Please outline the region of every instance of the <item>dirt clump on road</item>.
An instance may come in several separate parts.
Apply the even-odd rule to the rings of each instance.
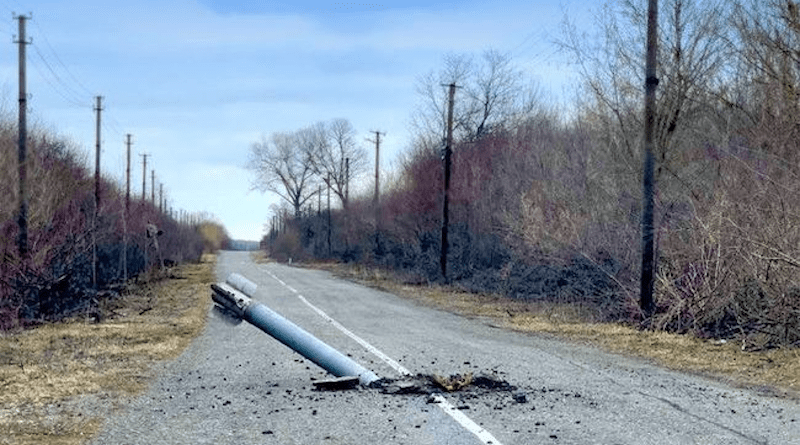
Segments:
[[[468,392],[478,390],[503,391],[509,392],[518,389],[506,381],[487,374],[480,374],[474,377],[471,372],[454,374],[447,376],[443,376],[436,374],[419,374],[400,377],[395,379],[383,378],[372,383],[367,387],[379,390],[383,393],[400,395],[407,394],[424,394],[429,395],[437,393]]]
[[[178,266],[160,279],[130,286],[122,297],[104,303],[102,323],[90,318],[79,318],[0,336],[0,432],[0,444],[36,444],[43,443],[71,445],[85,443],[99,430],[103,419],[121,398],[137,394],[146,388],[152,377],[150,370],[156,362],[178,356],[202,330],[205,325],[210,303],[207,290],[213,279],[214,256],[206,255],[200,263]]]

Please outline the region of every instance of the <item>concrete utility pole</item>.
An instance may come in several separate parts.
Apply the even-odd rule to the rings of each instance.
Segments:
[[[123,282],[127,282],[128,273],[127,272],[127,221],[129,217],[130,197],[130,175],[131,153],[131,134],[127,134],[126,137],[126,193],[125,206],[123,214],[123,244],[122,248],[123,278]]]
[[[101,124],[102,100],[102,96],[97,96],[94,110],[96,113],[96,147],[95,170],[95,205],[93,219],[92,242],[92,268],[93,286],[97,289],[97,247],[96,234],[97,230],[101,199],[100,194],[100,177],[101,173],[100,164],[101,140]]]
[[[379,209],[380,197],[379,193],[380,187],[380,138],[381,134],[386,134],[379,131],[371,131],[376,134],[375,145],[376,149],[375,164],[375,187],[373,201],[373,207],[375,222],[375,243],[376,251],[378,251],[380,247],[380,220]]]
[[[132,135],[127,133],[126,138],[126,156],[127,160],[126,169],[126,194],[125,207],[123,217],[123,234],[124,238],[123,243],[123,276],[124,282],[127,282],[128,273],[127,272],[127,223],[130,213],[130,178],[131,156],[131,147],[132,143],[131,139]]]
[[[143,157],[143,166],[142,187],[142,201],[144,202],[146,199],[146,177],[147,157],[150,155],[146,153],[143,153],[139,155]]]
[[[126,186],[125,215],[127,219],[130,203],[130,175],[131,153],[131,147],[132,143],[131,139],[132,135],[127,133],[126,138],[126,145],[127,149],[126,151],[127,155],[126,176]]]
[[[364,386],[378,380],[378,376],[301,328],[266,306],[251,299],[257,288],[255,284],[238,274],[231,274],[225,283],[212,284],[212,300],[236,317],[247,321],[337,377],[348,377],[356,379]]]
[[[328,255],[330,256],[332,251],[331,242],[331,192],[330,179],[331,181],[330,172],[328,174],[328,178],[327,185],[328,183],[327,194],[327,239]]]
[[[379,187],[380,183],[379,179],[380,175],[380,138],[381,134],[385,134],[378,131],[371,131],[376,134],[375,145],[376,149],[375,166],[375,188],[373,201],[373,205],[376,210],[379,203]],[[349,169],[349,161],[348,163],[348,171]]]
[[[96,96],[96,103],[94,110],[96,113],[96,137],[95,182],[95,217],[99,213],[100,203],[100,180],[101,170],[100,166],[101,144],[101,112],[103,111],[102,104],[103,96]]]
[[[28,241],[27,228],[28,218],[27,174],[26,147],[27,136],[26,119],[27,102],[26,79],[26,45],[31,43],[25,39],[25,21],[30,18],[20,14],[17,18],[19,22],[18,27],[18,39],[14,42],[19,44],[18,52],[19,70],[19,100],[18,155],[19,194],[18,235],[18,251],[21,261],[28,256]]]
[[[449,85],[449,96],[447,122],[447,129],[446,142],[443,159],[444,165],[444,185],[443,208],[443,219],[441,233],[441,248],[440,265],[443,278],[447,281],[448,230],[449,226],[449,199],[451,168],[452,144],[452,132],[453,118],[454,98],[456,86],[454,82]]]
[[[151,170],[151,204],[155,206],[155,181],[154,170],[155,169]]]
[[[162,214],[163,212],[164,205],[163,188],[163,183],[159,183],[160,187],[159,200],[159,210]]]
[[[349,182],[350,178],[349,171],[350,159],[349,157],[345,159],[345,206],[346,208],[349,203]]]
[[[654,166],[654,139],[656,104],[656,91],[659,81],[657,77],[657,0],[649,0],[648,9],[647,48],[645,75],[645,93],[644,146],[645,154],[643,178],[643,195],[642,234],[642,256],[640,298],[640,306],[646,317],[650,317],[654,309],[653,295],[654,289],[655,257],[654,224],[654,199],[655,189]]]

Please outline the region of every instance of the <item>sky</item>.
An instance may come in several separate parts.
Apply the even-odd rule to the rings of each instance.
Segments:
[[[125,187],[125,134],[132,134],[132,194],[141,196],[142,153],[148,154],[148,195],[152,168],[172,208],[214,214],[234,239],[260,240],[279,197],[251,190],[253,176],[245,165],[251,144],[274,132],[298,130],[315,122],[347,118],[358,132],[357,140],[374,156],[369,138],[373,130],[382,131],[381,165],[384,175],[395,167],[398,157],[410,147],[410,118],[419,100],[414,87],[421,76],[440,68],[446,54],[479,54],[489,48],[510,54],[517,65],[549,95],[563,96],[576,67],[558,52],[555,42],[565,13],[580,23],[590,23],[591,10],[600,4],[593,0],[529,1],[386,1],[378,3],[342,3],[322,1],[214,0],[150,0],[132,1],[84,0],[0,0],[0,35],[6,34],[6,45],[0,40],[0,104],[3,110],[16,116],[18,80],[15,14],[32,15],[26,33],[32,44],[27,47],[29,125],[49,130],[72,141],[86,155],[87,166],[93,170],[95,143],[95,96],[103,96],[101,171]],[[369,175],[360,186],[366,190],[373,186]]]

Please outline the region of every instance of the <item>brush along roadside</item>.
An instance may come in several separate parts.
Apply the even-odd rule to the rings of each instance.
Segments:
[[[103,415],[112,410],[121,398],[137,394],[145,389],[151,378],[150,369],[156,362],[178,356],[203,329],[209,308],[208,287],[213,281],[214,256],[206,255],[200,263],[183,265],[174,269],[169,279],[131,287],[122,298],[105,304],[103,322],[97,323],[84,319],[77,319],[0,336],[0,432],[0,444],[80,444],[89,440],[100,428]]]
[[[302,266],[327,270],[339,277],[416,301],[424,305],[469,317],[480,318],[495,326],[520,332],[541,333],[595,346],[611,352],[652,360],[661,366],[678,371],[703,375],[735,385],[782,397],[800,398],[800,348],[779,348],[755,351],[746,350],[741,343],[702,339],[688,334],[681,335],[664,332],[639,330],[633,327],[612,323],[596,323],[590,310],[573,305],[513,300],[499,296],[468,293],[444,286],[407,284],[385,269],[335,263],[313,263]]]

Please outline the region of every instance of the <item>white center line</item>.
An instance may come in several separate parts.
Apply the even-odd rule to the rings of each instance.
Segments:
[[[386,363],[401,375],[411,375],[411,372],[406,368],[381,351],[376,348],[365,340],[359,337],[323,311],[311,303],[295,289],[284,282],[264,266],[263,270],[279,283],[293,293],[305,304],[324,319],[363,347]],[[465,415],[441,395],[435,395],[433,399],[443,412],[451,417],[465,429],[473,434],[486,445],[503,445],[492,434]]]

